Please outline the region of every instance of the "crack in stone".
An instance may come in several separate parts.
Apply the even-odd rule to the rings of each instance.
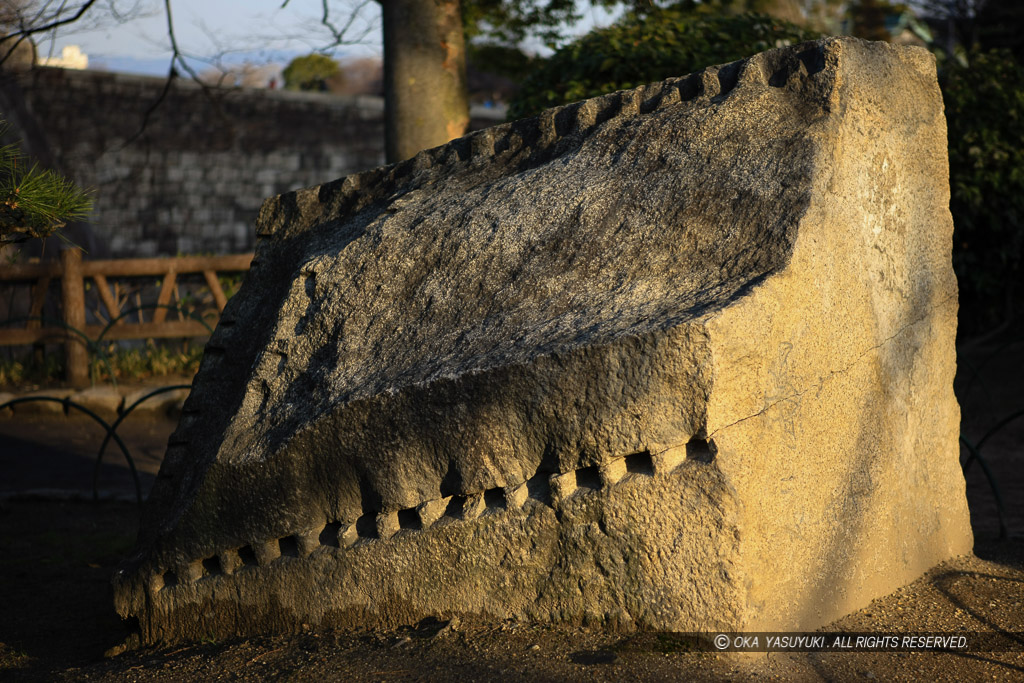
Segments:
[[[858,354],[854,360],[839,370],[831,370],[828,375],[819,381],[804,389],[773,401],[757,412],[734,421],[717,429],[706,437],[710,440],[720,433],[735,426],[740,423],[763,415],[779,404],[799,398],[810,391],[819,389],[837,375],[844,374],[861,362],[865,356],[889,343],[909,329],[928,319],[931,310],[920,315],[914,320],[901,327],[894,333],[885,339]],[[949,296],[938,303],[944,304],[956,296]]]

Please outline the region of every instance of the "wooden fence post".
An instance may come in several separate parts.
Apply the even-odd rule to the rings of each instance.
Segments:
[[[71,248],[61,251],[60,258],[63,272],[61,281],[63,320],[68,327],[80,332],[84,331],[86,320],[84,292],[84,281],[82,271],[82,253],[80,248]],[[81,388],[89,385],[88,352],[83,339],[69,328],[65,342],[66,378],[71,387]]]
[[[51,280],[47,275],[38,279],[32,290],[29,315],[30,319],[26,325],[26,329],[40,329],[44,327],[42,317]],[[37,367],[43,367],[45,362],[45,343],[37,340],[33,345],[33,360]]]

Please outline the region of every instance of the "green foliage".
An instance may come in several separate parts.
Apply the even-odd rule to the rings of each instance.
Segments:
[[[630,12],[614,25],[593,31],[560,49],[527,77],[510,107],[509,118],[529,116],[547,108],[696,71],[705,66],[729,62],[772,48],[818,38],[818,34],[791,23],[762,14],[746,13],[736,15],[712,14],[700,6],[688,1],[661,8],[655,7],[643,12]]]
[[[182,374],[194,374],[197,370],[202,357],[203,350],[201,346],[185,345],[177,348],[173,345],[155,343],[148,339],[144,348],[122,349],[113,343],[108,348],[106,358],[116,380],[137,380],[153,377]],[[94,377],[96,381],[112,380],[105,364],[99,362],[93,362]]]
[[[0,386],[18,386],[28,383],[48,383],[56,380],[63,375],[63,362],[61,357],[55,354],[47,354],[38,362],[29,355],[20,360],[14,360],[7,358],[0,358]]]
[[[23,650],[7,644],[0,642],[0,671],[17,669],[27,666],[31,663],[33,658]]]
[[[92,203],[87,193],[77,188],[72,182],[49,170],[41,169],[27,161],[16,145],[0,146],[0,246],[34,237],[44,237],[54,233],[69,221],[84,218],[91,209]]]
[[[1024,290],[1024,184],[1024,65],[1005,50],[969,54],[967,67],[949,59],[944,65],[941,76],[948,128],[951,196],[950,207],[954,221],[954,246],[953,261],[960,285],[961,328],[971,334],[1005,321],[1012,315],[1015,300]]]
[[[498,75],[515,80],[531,69],[535,59],[518,47],[512,47],[494,43],[470,42],[467,46],[467,63],[473,67],[485,73]]]
[[[336,76],[340,73],[339,64],[333,59],[324,54],[315,53],[304,56],[294,58],[283,71],[283,76],[285,80],[285,88],[291,90],[326,90],[326,79]]]
[[[552,47],[560,40],[563,24],[572,23],[581,19],[574,0],[463,0],[460,7],[467,40],[482,36],[490,42],[514,46],[529,36],[537,37]],[[591,4],[610,6],[616,4],[615,0],[592,0]]]

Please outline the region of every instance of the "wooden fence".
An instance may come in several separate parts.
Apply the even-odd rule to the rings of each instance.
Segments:
[[[23,327],[0,326],[0,346],[35,344],[56,339],[61,339],[65,348],[67,379],[73,387],[88,386],[88,352],[83,338],[74,329],[94,341],[101,335],[108,340],[188,337],[209,335],[209,327],[196,319],[166,320],[178,274],[202,273],[220,314],[228,301],[218,279],[218,272],[248,271],[253,253],[226,256],[99,260],[83,260],[81,249],[73,248],[60,252],[60,262],[0,265],[0,282],[33,282],[28,319]],[[132,322],[124,316],[107,279],[117,277],[147,277],[158,277],[162,282],[150,321]],[[55,279],[61,280],[61,307],[64,327],[45,327],[40,319],[50,284]],[[86,325],[85,278],[93,278],[100,299],[112,324]]]

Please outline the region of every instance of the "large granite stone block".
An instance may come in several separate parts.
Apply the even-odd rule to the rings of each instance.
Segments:
[[[385,625],[455,614],[650,629],[782,630],[816,628],[906,583],[942,560],[971,551],[972,542],[957,446],[959,411],[952,390],[957,293],[952,267],[945,122],[932,58],[925,50],[831,38],[545,112],[538,117],[475,133],[401,163],[271,199],[261,211],[256,261],[211,341],[145,512],[138,547],[114,581],[118,611],[139,620],[143,642],[327,625]]]

